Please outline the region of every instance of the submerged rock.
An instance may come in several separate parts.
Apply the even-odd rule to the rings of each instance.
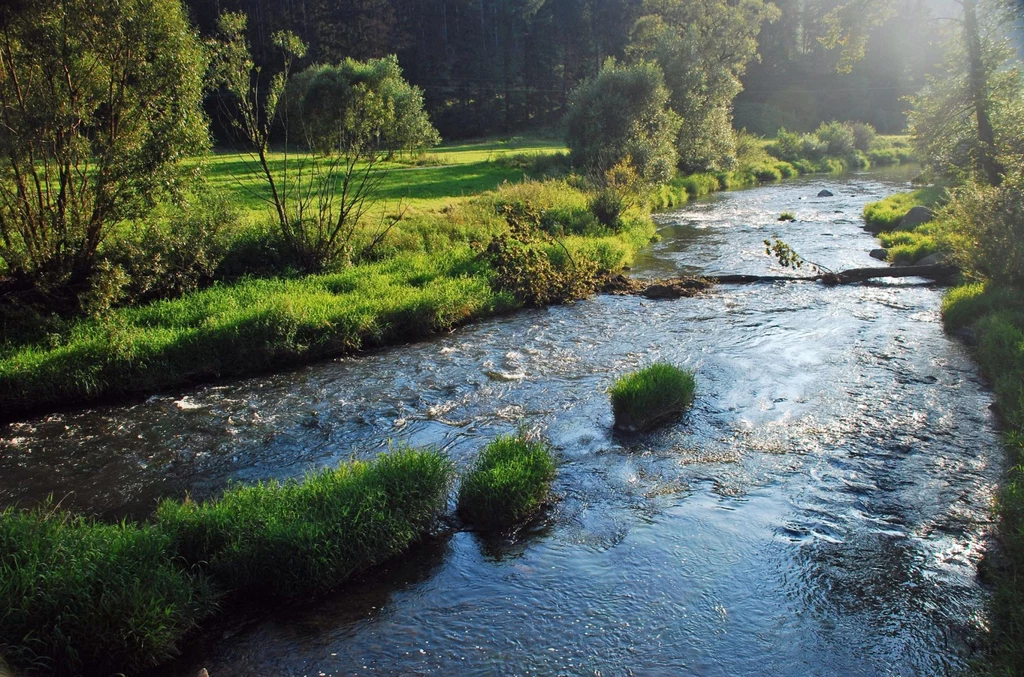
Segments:
[[[816,196],[820,198],[825,197],[832,197],[835,195],[834,194],[826,189],[822,189]]]

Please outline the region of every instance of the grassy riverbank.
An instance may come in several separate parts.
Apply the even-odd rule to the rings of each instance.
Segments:
[[[975,283],[955,288],[948,292],[943,303],[943,320],[948,331],[963,334],[971,346],[971,352],[992,384],[999,413],[1004,425],[1004,441],[1008,469],[997,495],[996,506],[999,518],[998,537],[1001,549],[988,554],[984,571],[993,587],[990,651],[993,657],[989,675],[1016,675],[1024,673],[1024,290],[991,284]]]
[[[449,460],[437,451],[401,449],[380,455],[372,462],[354,462],[312,473],[303,480],[230,488],[219,498],[200,504],[170,500],[162,503],[153,522],[108,525],[69,515],[52,505],[29,512],[6,510],[0,519],[0,657],[30,674],[138,674],[176,655],[182,638],[235,597],[270,599],[307,597],[336,587],[351,576],[403,552],[429,532],[446,507],[454,472]]]
[[[4,420],[62,406],[136,395],[289,366],[316,359],[417,338],[532,303],[566,302],[589,292],[601,274],[620,270],[656,232],[649,213],[722,189],[742,187],[797,174],[795,167],[766,153],[764,141],[748,140],[733,171],[679,177],[640,193],[603,190],[572,174],[562,146],[540,138],[443,146],[426,155],[396,160],[379,190],[378,214],[401,207],[404,215],[368,253],[362,249],[372,237],[372,225],[354,234],[352,263],[333,273],[302,276],[278,260],[262,183],[246,169],[246,157],[222,153],[206,159],[208,185],[222,202],[230,203],[218,257],[205,250],[195,255],[211,257],[211,284],[169,298],[117,307],[80,318],[13,316],[4,320],[4,342],[0,344],[0,411]],[[172,233],[179,227],[170,221],[161,227]],[[167,246],[163,258],[171,260],[175,247]],[[514,231],[513,247],[502,239]],[[271,162],[284,163],[285,157],[274,155]]]

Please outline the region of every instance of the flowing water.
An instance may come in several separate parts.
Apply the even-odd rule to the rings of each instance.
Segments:
[[[523,426],[544,432],[560,456],[556,503],[540,522],[509,539],[489,540],[467,532],[448,533],[329,597],[239,622],[216,624],[166,674],[191,676],[203,665],[214,675],[824,675],[955,675],[971,661],[985,622],[985,592],[976,579],[1001,459],[990,395],[963,348],[940,331],[940,289],[912,278],[830,288],[810,283],[718,287],[704,296],[667,302],[612,296],[485,321],[430,341],[151,399],[143,403],[61,414],[6,426],[0,439],[0,504],[31,503],[52,492],[64,505],[107,516],[147,513],[161,495],[210,495],[229,481],[300,475],[307,468],[379,453],[389,439],[441,446],[464,468],[488,439]],[[866,255],[877,243],[859,227],[861,207],[903,185],[897,177],[868,175],[798,181],[714,196],[659,217],[663,239],[638,258],[633,274],[655,278],[697,272],[780,273],[761,242],[776,232],[807,259],[834,269],[878,264]],[[691,366],[698,374],[698,402],[681,420],[645,437],[614,437],[606,389],[616,376],[658,359]],[[795,211],[797,223],[777,223],[781,211]],[[836,197],[815,198],[822,187]]]

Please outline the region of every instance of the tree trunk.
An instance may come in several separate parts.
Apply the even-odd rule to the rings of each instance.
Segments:
[[[968,50],[969,64],[969,89],[976,116],[978,141],[977,158],[978,169],[990,185],[997,186],[1001,183],[1004,169],[997,160],[994,134],[989,115],[989,103],[987,80],[981,50],[981,43],[976,14],[976,0],[963,0],[964,18],[964,35]]]

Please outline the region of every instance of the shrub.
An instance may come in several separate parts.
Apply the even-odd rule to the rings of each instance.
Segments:
[[[854,131],[846,124],[837,122],[821,123],[815,134],[824,146],[825,150],[825,155],[835,157],[842,158],[853,155],[856,150],[856,143]]]
[[[176,643],[216,608],[216,595],[204,579],[182,571],[175,565],[169,537],[151,526],[109,525],[67,515],[51,505],[31,512],[21,512],[10,509],[0,513],[0,653],[16,667],[32,668],[46,674],[82,674],[143,673],[146,669],[177,654]]]
[[[778,217],[778,221],[796,221],[796,216],[791,212],[784,212]]]
[[[677,183],[686,189],[686,191],[691,198],[695,198],[704,196],[719,190],[723,187],[716,175],[708,173],[698,173],[688,175],[677,180]]]
[[[609,58],[596,78],[584,82],[573,93],[566,120],[568,145],[574,165],[602,178],[608,170],[624,160],[629,160],[643,180],[650,183],[666,182],[674,174],[677,157],[675,143],[681,122],[678,116],[668,109],[669,92],[665,86],[661,69],[654,62],[640,62],[631,66],[619,65]]]
[[[516,436],[505,436],[497,438],[483,449],[470,472],[463,478],[458,497],[458,512],[466,522],[484,530],[505,529],[521,523],[536,514],[547,500],[556,471],[556,465],[548,445],[542,442],[529,440],[521,434]]]
[[[597,263],[589,258],[578,258],[554,260],[542,244],[531,238],[523,240],[511,235],[501,235],[493,237],[483,254],[494,272],[492,283],[497,291],[511,294],[520,302],[529,306],[541,306],[554,303],[564,303],[587,297],[593,290],[595,277],[598,271]],[[563,245],[555,245],[560,249]]]
[[[451,463],[437,451],[401,449],[380,456],[371,462],[353,462],[311,473],[303,481],[271,482],[229,489],[219,498],[201,504],[166,500],[157,508],[158,527],[170,534],[175,548],[189,564],[201,566],[228,591],[263,597],[287,598],[330,590],[350,576],[399,554],[424,535],[446,506],[452,475]]]
[[[126,299],[132,303],[139,303],[161,298],[175,298],[194,291],[212,282],[227,249],[226,233],[237,219],[237,214],[222,200],[205,199],[186,207],[173,208],[171,213],[149,223],[137,236],[121,238],[107,255],[109,261],[123,270],[128,281],[125,289]]]
[[[637,372],[620,377],[609,390],[616,429],[627,431],[641,431],[649,428],[669,417],[687,409],[693,402],[696,384],[693,372],[684,370],[667,363],[655,363]]]
[[[941,217],[965,245],[955,251],[956,260],[971,274],[1001,284],[1019,287],[1024,284],[1024,173],[1017,172],[1007,175],[1000,187],[991,187],[970,183],[957,190]]]
[[[860,122],[846,123],[853,135],[853,144],[856,149],[863,152],[867,152],[871,150],[875,142],[877,134],[873,126],[867,123]]]

